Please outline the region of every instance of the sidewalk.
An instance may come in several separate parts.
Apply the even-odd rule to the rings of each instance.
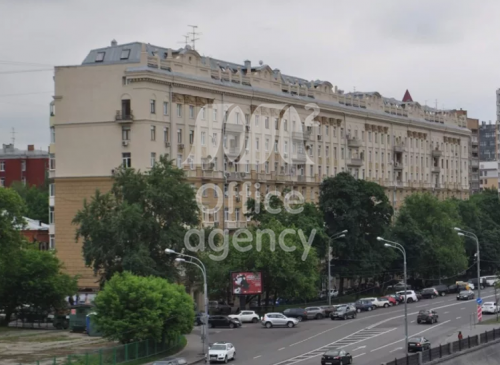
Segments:
[[[448,336],[445,340],[440,343],[445,344],[457,341],[458,339],[458,332],[461,331],[464,339],[470,336],[473,336],[481,334],[487,331],[491,331],[491,330],[500,328],[500,324],[493,324],[489,325],[474,325],[470,326],[470,325],[462,327],[463,328],[458,329]]]
[[[175,355],[175,357],[182,357],[186,359],[189,365],[194,364],[198,364],[203,363],[204,357],[203,349],[202,344],[199,333],[192,333],[184,336],[187,340],[187,344],[182,351]]]

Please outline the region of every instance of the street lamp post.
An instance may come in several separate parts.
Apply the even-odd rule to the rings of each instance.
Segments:
[[[349,230],[345,230],[341,232],[339,232],[329,237],[328,244],[327,260],[328,262],[328,295],[327,293],[328,301],[328,305],[331,306],[331,263],[330,256],[331,242],[332,240],[345,237],[345,233],[349,232],[347,231]]]
[[[459,236],[462,236],[474,239],[476,243],[477,253],[477,270],[478,298],[481,298],[481,290],[480,269],[480,251],[479,242],[477,237],[474,233],[460,229],[459,227],[457,227],[453,228],[457,231]]]
[[[204,283],[204,293],[205,315],[205,320],[203,324],[205,328],[205,339],[204,337],[205,347],[206,363],[208,364],[210,363],[209,354],[209,332],[208,328],[209,312],[209,306],[207,284],[207,274],[206,269],[202,261],[197,258],[193,256],[180,253],[170,249],[166,249],[164,253],[171,254],[191,258],[192,260],[196,260],[199,264],[192,261],[188,261],[182,258],[176,258],[175,261],[180,262],[191,264],[196,266],[202,271]]]
[[[404,303],[405,333],[405,351],[408,351],[408,325],[407,302],[407,269],[406,252],[403,246],[399,243],[387,240],[381,237],[377,237],[378,241],[384,242],[384,246],[392,248],[397,249],[403,254],[404,264],[404,288],[405,286],[404,293]]]

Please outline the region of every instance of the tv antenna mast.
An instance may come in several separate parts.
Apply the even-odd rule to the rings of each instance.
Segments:
[[[191,39],[190,41],[192,42],[192,49],[195,50],[195,42],[201,38],[195,38],[198,36],[202,34],[202,33],[195,32],[198,27],[197,25],[187,25],[192,28],[192,30],[190,34],[192,38]]]
[[[16,144],[15,143],[15,137],[16,131],[15,133],[15,128],[12,128],[11,135],[12,133],[11,141],[12,139],[12,145]]]
[[[184,46],[187,46],[189,42],[189,34],[185,35],[182,36],[186,39],[183,41],[177,43],[182,43],[186,45]]]

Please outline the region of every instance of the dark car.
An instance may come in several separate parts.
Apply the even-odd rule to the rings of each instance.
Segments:
[[[475,297],[475,295],[473,291],[469,290],[462,290],[457,296],[457,300],[467,300],[474,299]]]
[[[449,287],[447,285],[441,284],[437,284],[439,285],[434,285],[433,288],[437,291],[440,296],[444,296],[449,293]]]
[[[415,291],[415,292],[417,299],[417,300],[421,300],[423,298],[422,293],[421,291]]]
[[[210,328],[220,327],[224,327],[235,328],[241,327],[241,322],[236,319],[221,315],[211,315],[209,318],[208,323]]]
[[[375,309],[376,308],[373,302],[365,300],[360,300],[355,303],[355,306],[358,313],[362,311],[371,311]]]
[[[344,350],[329,350],[323,354],[321,361],[321,365],[338,364],[351,364],[352,362],[352,357],[349,353]]]
[[[465,285],[461,285],[453,284],[448,287],[448,292],[451,293],[460,293],[462,291],[467,290],[466,286]]]
[[[330,305],[326,305],[324,306],[320,306],[324,311],[325,312],[325,316],[327,316],[329,317],[331,313],[335,311],[335,307],[333,305],[329,306]]]
[[[429,299],[433,299],[439,295],[438,291],[434,288],[433,287],[431,288],[426,288],[422,290],[421,295],[422,293],[422,298]]]
[[[477,278],[472,278],[474,279],[469,279],[468,282],[469,283],[473,284],[475,289],[477,289],[479,285],[478,286],[478,282],[479,282]],[[482,279],[480,288],[483,289],[484,289],[486,282],[485,284],[485,280],[483,280]]]
[[[438,320],[438,316],[436,312],[432,310],[420,310],[417,317],[417,322],[418,324],[423,323],[428,323],[432,324],[437,322]]]
[[[302,308],[290,308],[283,311],[283,314],[287,317],[293,318],[297,318],[300,321],[309,319],[308,318],[308,314],[306,310]]]
[[[430,349],[431,345],[430,341],[423,337],[417,337],[413,338],[408,339],[408,352],[424,351],[425,350]]]
[[[356,318],[357,312],[356,307],[355,307],[348,305],[341,305],[337,307],[336,311],[332,312],[330,315],[331,320],[339,319],[343,319],[345,320],[349,318]]]
[[[197,326],[203,325],[203,314],[199,312],[198,311],[195,315],[194,323],[196,327]]]

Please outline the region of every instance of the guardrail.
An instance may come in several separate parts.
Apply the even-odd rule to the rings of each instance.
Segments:
[[[432,361],[440,359],[446,360],[446,358],[458,352],[464,351],[479,346],[479,345],[488,343],[493,341],[500,340],[500,328],[499,328],[473,336],[469,336],[461,340],[436,347],[430,349],[416,354],[407,354],[407,356],[382,364],[383,365],[418,365],[432,362]]]

